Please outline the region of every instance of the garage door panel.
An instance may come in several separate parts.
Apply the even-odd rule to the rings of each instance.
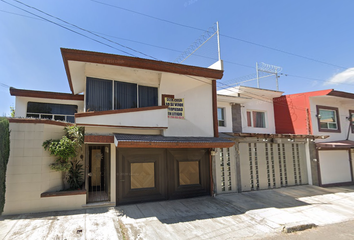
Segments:
[[[328,150],[324,151],[319,151],[320,170],[321,178],[322,185],[326,184],[341,183],[353,181],[351,177],[349,154],[347,150]]]

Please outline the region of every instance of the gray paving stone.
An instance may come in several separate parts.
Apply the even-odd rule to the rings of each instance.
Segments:
[[[354,220],[354,187],[323,188],[311,186],[299,186],[252,192],[227,194],[211,197],[204,197],[158,202],[136,204],[113,207],[82,209],[82,210],[8,216],[0,217],[0,239],[177,239],[237,239],[241,238],[260,239],[275,233],[280,233],[284,227],[290,229],[301,228],[307,224],[313,224],[321,226],[350,220]]]

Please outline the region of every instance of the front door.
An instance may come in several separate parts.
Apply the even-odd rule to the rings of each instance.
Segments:
[[[209,155],[208,150],[204,149],[118,149],[117,154],[117,203],[128,203],[172,199],[189,197],[206,195],[210,194],[210,186]]]
[[[109,198],[110,188],[110,178],[109,163],[110,157],[109,146],[103,145],[88,146],[88,152],[87,165],[88,167],[87,172],[87,176],[86,181],[88,182],[87,187],[88,188],[87,195],[87,202],[90,203],[96,202],[109,201],[110,197]]]

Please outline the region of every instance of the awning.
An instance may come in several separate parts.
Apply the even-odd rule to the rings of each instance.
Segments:
[[[316,143],[316,148],[319,149],[324,148],[329,149],[327,148],[340,149],[345,149],[354,148],[354,141],[346,140],[341,140],[343,141],[338,141],[324,142]]]
[[[121,148],[226,148],[234,146],[234,142],[229,140],[213,137],[167,137],[159,135],[145,135],[123,134],[114,134],[114,142],[116,147]]]

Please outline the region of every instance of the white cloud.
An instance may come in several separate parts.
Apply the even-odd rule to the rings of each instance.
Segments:
[[[343,83],[354,83],[354,68],[350,68],[346,70],[333,76],[333,77],[324,83],[324,85],[337,85]]]

